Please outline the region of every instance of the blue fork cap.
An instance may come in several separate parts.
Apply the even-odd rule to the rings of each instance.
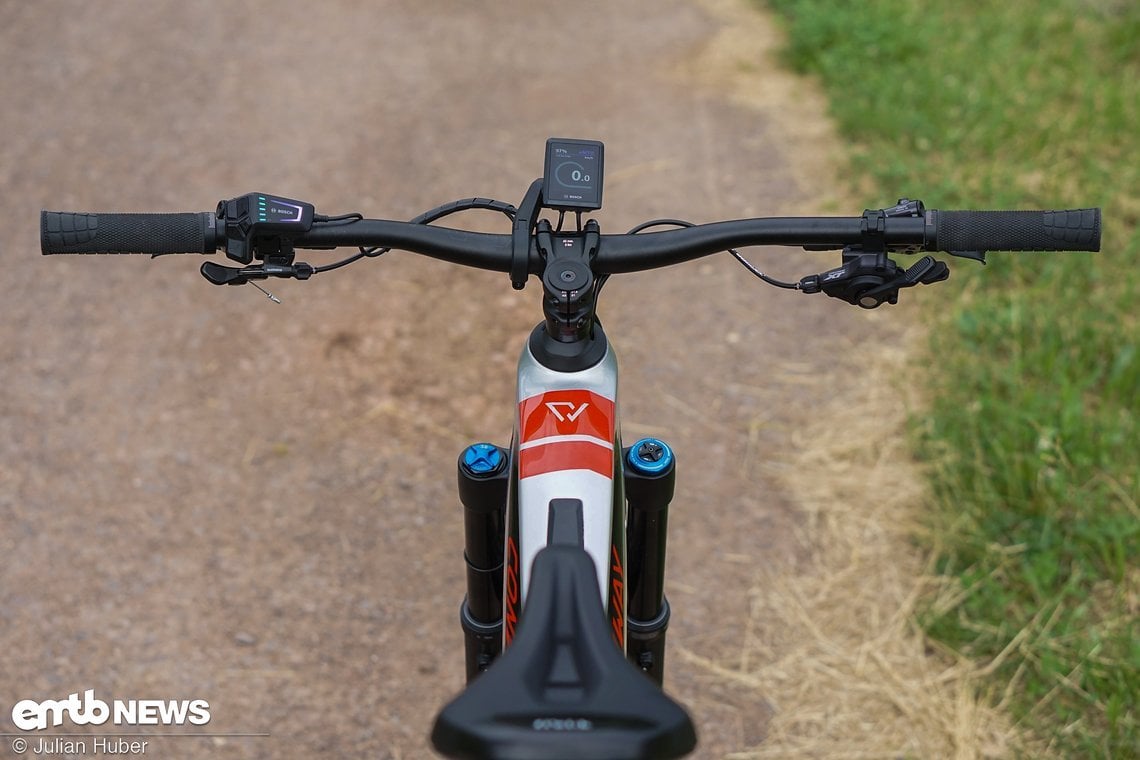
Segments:
[[[643,438],[634,443],[630,448],[628,456],[628,464],[640,473],[647,475],[656,475],[664,472],[673,464],[674,456],[672,450],[665,442],[655,438]]]
[[[470,473],[477,476],[484,476],[492,474],[500,469],[504,461],[501,451],[495,445],[488,443],[477,443],[467,447],[463,454],[462,459],[463,464]]]

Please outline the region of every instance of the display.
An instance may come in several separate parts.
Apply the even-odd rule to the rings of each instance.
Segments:
[[[595,210],[601,207],[603,170],[603,144],[598,141],[552,138],[547,140],[543,192],[543,206],[560,210]]]

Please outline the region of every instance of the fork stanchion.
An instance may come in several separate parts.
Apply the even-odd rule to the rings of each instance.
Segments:
[[[464,509],[467,592],[460,609],[460,622],[465,635],[466,674],[468,683],[486,669],[501,652],[503,616],[503,574],[506,504],[510,471],[507,450],[487,443],[478,443],[467,447],[460,456],[458,467],[459,496]]]
[[[628,505],[627,540],[628,571],[627,580],[627,657],[659,685],[663,682],[665,640],[669,617],[669,606],[664,594],[664,580],[668,511],[675,489],[675,458],[668,445],[658,439],[646,438],[623,451],[625,493]]]

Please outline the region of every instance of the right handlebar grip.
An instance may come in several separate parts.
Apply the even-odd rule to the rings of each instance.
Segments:
[[[41,211],[41,250],[44,255],[57,254],[126,254],[133,253],[155,255],[178,253],[214,253],[216,222],[214,213],[89,213],[45,211]]]
[[[1100,251],[1101,215],[1099,208],[1085,209],[1050,211],[939,211],[935,222],[936,250],[948,252],[979,251]]]

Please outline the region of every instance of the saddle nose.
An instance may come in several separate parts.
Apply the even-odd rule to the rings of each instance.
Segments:
[[[599,597],[596,571],[590,555],[580,546],[552,543],[538,553],[533,563],[530,592],[512,643],[494,663],[439,713],[431,737],[436,750],[451,758],[514,760],[641,760],[682,757],[696,746],[696,733],[687,712],[626,659],[613,640]]]

